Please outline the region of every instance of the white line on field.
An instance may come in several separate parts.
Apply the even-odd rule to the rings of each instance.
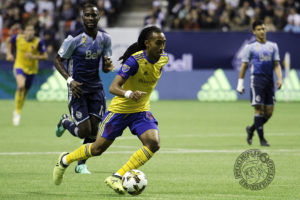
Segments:
[[[182,134],[176,133],[172,134],[172,138],[187,138],[212,137],[244,137],[246,136],[246,132],[243,132],[239,133],[209,133],[205,134],[201,133],[197,134],[198,133],[186,134]],[[270,136],[284,137],[289,136],[299,136],[299,133],[293,132],[289,132],[287,133],[268,133],[265,135]],[[117,139],[120,140],[130,140],[138,138],[135,136],[123,136]],[[160,137],[163,138],[165,137],[170,138],[170,136],[164,136],[163,132],[162,134],[161,132]]]
[[[196,149],[168,148],[163,148],[158,152],[161,154],[183,154],[202,153],[241,153],[245,151],[245,149],[239,149],[227,150],[205,149]],[[17,155],[48,155],[59,154],[62,152],[0,152],[0,156]],[[281,149],[267,150],[263,149],[262,152],[273,153],[299,153],[300,155],[300,149]],[[108,151],[104,153],[108,154],[131,154],[135,151]],[[121,148],[124,147],[123,145]]]

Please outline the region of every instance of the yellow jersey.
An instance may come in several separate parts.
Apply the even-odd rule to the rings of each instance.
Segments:
[[[31,41],[27,41],[24,36],[24,34],[19,34],[17,35],[12,37],[11,40],[14,45],[15,45],[16,49],[16,57],[14,65],[14,68],[20,68],[27,74],[37,74],[38,70],[38,60],[36,59],[30,59],[26,58],[26,53],[30,52],[30,53],[34,54],[38,54],[43,53],[47,50],[43,41],[36,37],[32,40]]]
[[[153,63],[147,58],[145,51],[139,51],[131,55],[126,61],[119,70],[118,75],[128,80],[121,86],[125,90],[130,90],[134,91],[138,90],[148,93],[136,102],[129,98],[115,96],[112,100],[108,110],[115,113],[134,113],[148,111],[150,110],[150,96],[156,85],[161,75],[163,67],[168,61],[168,55],[164,52],[161,56],[157,62]]]

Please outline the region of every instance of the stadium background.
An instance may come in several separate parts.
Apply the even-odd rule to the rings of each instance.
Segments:
[[[117,69],[121,66],[117,60],[127,47],[135,41],[142,27],[149,24],[156,24],[164,30],[167,38],[166,50],[170,60],[152,96],[152,110],[160,124],[162,147],[157,156],[141,169],[148,175],[149,185],[145,193],[136,199],[299,199],[299,157],[299,135],[300,67],[300,33],[300,0],[168,0],[153,1],[149,0],[98,0],[97,4],[101,11],[100,27],[104,28],[112,36],[113,50],[113,61]],[[103,186],[102,180],[126,160],[140,143],[127,131],[102,158],[89,161],[89,168],[97,178],[75,176],[72,170],[68,170],[66,182],[59,189],[51,184],[51,174],[58,152],[75,149],[80,143],[77,139],[66,135],[59,139],[55,138],[53,130],[58,118],[63,112],[67,112],[67,95],[66,82],[53,67],[53,58],[65,36],[71,34],[82,26],[79,14],[83,0],[19,0],[0,0],[1,13],[0,18],[1,35],[0,62],[0,162],[2,168],[0,174],[0,199],[119,199],[113,193]],[[240,63],[240,52],[244,45],[253,38],[250,28],[251,21],[258,18],[264,20],[269,30],[268,39],[278,43],[284,75],[284,86],[276,95],[277,101],[275,115],[266,126],[266,135],[272,145],[270,149],[264,149],[274,161],[276,166],[276,177],[273,183],[263,191],[255,192],[243,189],[233,177],[233,164],[239,154],[250,147],[246,145],[244,127],[252,122],[252,109],[249,105],[249,89],[244,95],[240,95],[235,91]],[[12,63],[5,61],[5,40],[13,34],[20,32],[23,24],[28,21],[35,24],[38,35],[46,41],[49,60],[40,62],[40,69],[29,94],[23,112],[21,126],[12,127],[11,120],[14,103],[13,99],[16,86],[12,71]],[[116,72],[107,74],[101,74],[108,99],[112,98],[107,89]],[[246,75],[245,86],[249,86],[249,70]],[[256,137],[252,148],[260,148]],[[75,184],[83,181],[86,185]]]

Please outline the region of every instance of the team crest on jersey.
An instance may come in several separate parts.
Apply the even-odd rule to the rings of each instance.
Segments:
[[[81,119],[82,117],[82,113],[80,111],[76,111],[76,115],[75,113],[76,117],[76,118]]]
[[[261,100],[261,99],[260,95],[258,95],[255,97],[256,101],[256,102],[260,102]]]
[[[150,119],[148,120],[153,120],[153,116],[151,112],[146,112],[146,118]]]
[[[84,34],[82,37],[82,44],[85,46],[87,42],[86,37]]]
[[[127,72],[131,69],[130,68],[128,65],[124,64],[122,66],[122,72],[126,73]]]

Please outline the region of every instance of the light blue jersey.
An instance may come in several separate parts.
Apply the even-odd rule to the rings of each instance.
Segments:
[[[260,84],[268,84],[273,85],[273,77],[274,65],[274,61],[280,61],[279,52],[277,44],[273,42],[267,41],[265,42],[267,43],[260,43],[257,41],[254,42],[246,45],[246,46],[243,51],[242,58],[242,62],[250,63],[251,65],[251,78],[253,83],[257,85]]]
[[[111,46],[111,40],[110,36],[106,33],[98,31],[97,35],[95,40],[84,32],[80,34],[75,37],[69,36],[65,39],[58,52],[61,58],[67,59],[68,63],[67,70],[70,76],[75,80],[84,84],[80,87],[87,93],[96,91],[100,89],[103,89],[102,82],[99,75],[100,61],[103,56],[111,57],[112,53]]]

